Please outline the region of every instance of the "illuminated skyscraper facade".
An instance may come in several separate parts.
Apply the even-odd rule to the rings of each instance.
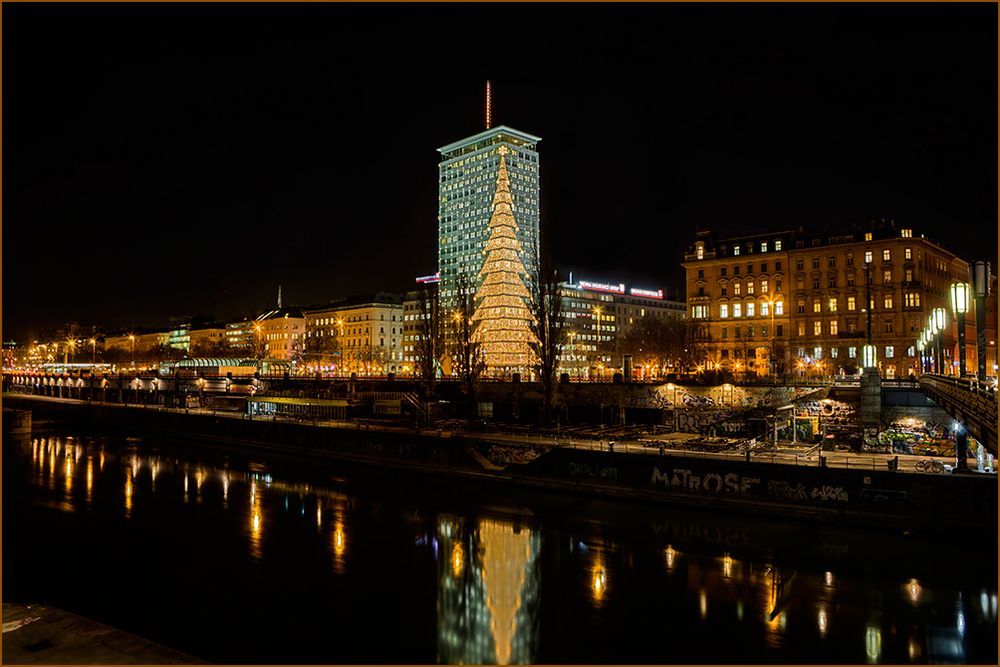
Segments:
[[[439,167],[439,296],[442,310],[447,313],[456,307],[459,286],[464,283],[475,295],[482,279],[480,274],[485,259],[484,250],[490,234],[489,226],[501,163],[501,145],[506,147],[505,163],[512,197],[512,212],[517,221],[517,236],[522,252],[522,262],[529,277],[535,275],[539,248],[539,161],[536,147],[541,138],[504,126],[496,126],[478,134],[438,149],[441,156]]]

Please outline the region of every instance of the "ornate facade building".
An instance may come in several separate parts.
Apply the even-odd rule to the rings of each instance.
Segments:
[[[710,366],[743,375],[824,375],[853,374],[861,368],[862,347],[867,343],[869,326],[880,373],[885,378],[904,377],[921,371],[915,343],[933,308],[946,308],[950,325],[943,338],[944,360],[950,369],[957,338],[949,301],[950,283],[969,280],[968,263],[924,236],[888,221],[836,232],[809,232],[799,229],[716,240],[709,231],[698,231],[682,262],[686,272],[689,317],[708,324],[707,358]],[[974,367],[975,345],[968,344],[969,365]],[[974,341],[975,333],[972,327],[966,341]]]

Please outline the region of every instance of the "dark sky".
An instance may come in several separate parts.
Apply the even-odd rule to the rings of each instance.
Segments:
[[[787,5],[571,5],[115,4],[101,5],[3,4],[3,338],[23,339],[68,321],[129,327],[166,324],[170,316],[203,314],[232,319],[270,306],[281,283],[286,305],[315,303],[380,289],[402,291],[436,268],[437,148],[483,129],[483,87],[488,77],[494,84],[494,121],[540,136],[542,242],[560,266],[582,276],[677,290],[680,255],[699,224],[723,234],[794,227],[819,228],[893,217],[969,258],[997,259],[997,8],[996,4]]]

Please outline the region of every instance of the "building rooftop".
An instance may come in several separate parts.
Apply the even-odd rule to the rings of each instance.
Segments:
[[[461,149],[467,146],[490,138],[500,134],[507,134],[514,138],[524,143],[535,144],[541,140],[541,138],[503,125],[498,125],[472,136],[447,145],[437,149],[440,153],[445,154]]]

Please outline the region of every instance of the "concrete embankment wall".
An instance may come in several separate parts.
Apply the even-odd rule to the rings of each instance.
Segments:
[[[584,489],[607,489],[645,497],[720,508],[755,508],[798,516],[825,516],[850,520],[917,522],[922,525],[949,524],[997,526],[997,478],[992,476],[970,475],[937,475],[894,472],[887,469],[815,467],[667,455],[614,453],[583,450],[558,449],[524,466],[522,475],[564,481]]]
[[[385,468],[532,488],[540,490],[658,502],[709,509],[903,527],[914,526],[948,529],[990,526],[994,530],[997,522],[997,477],[936,475],[893,472],[888,470],[825,468],[668,455],[624,453],[564,448],[527,448],[428,431],[422,433],[319,427],[305,424],[256,420],[150,409],[47,402],[19,398],[9,402],[33,404],[38,415],[64,417],[75,422],[145,434],[199,440],[227,446],[308,458],[348,460]],[[502,467],[490,465],[487,459],[495,459],[496,449],[530,453],[535,459]]]

